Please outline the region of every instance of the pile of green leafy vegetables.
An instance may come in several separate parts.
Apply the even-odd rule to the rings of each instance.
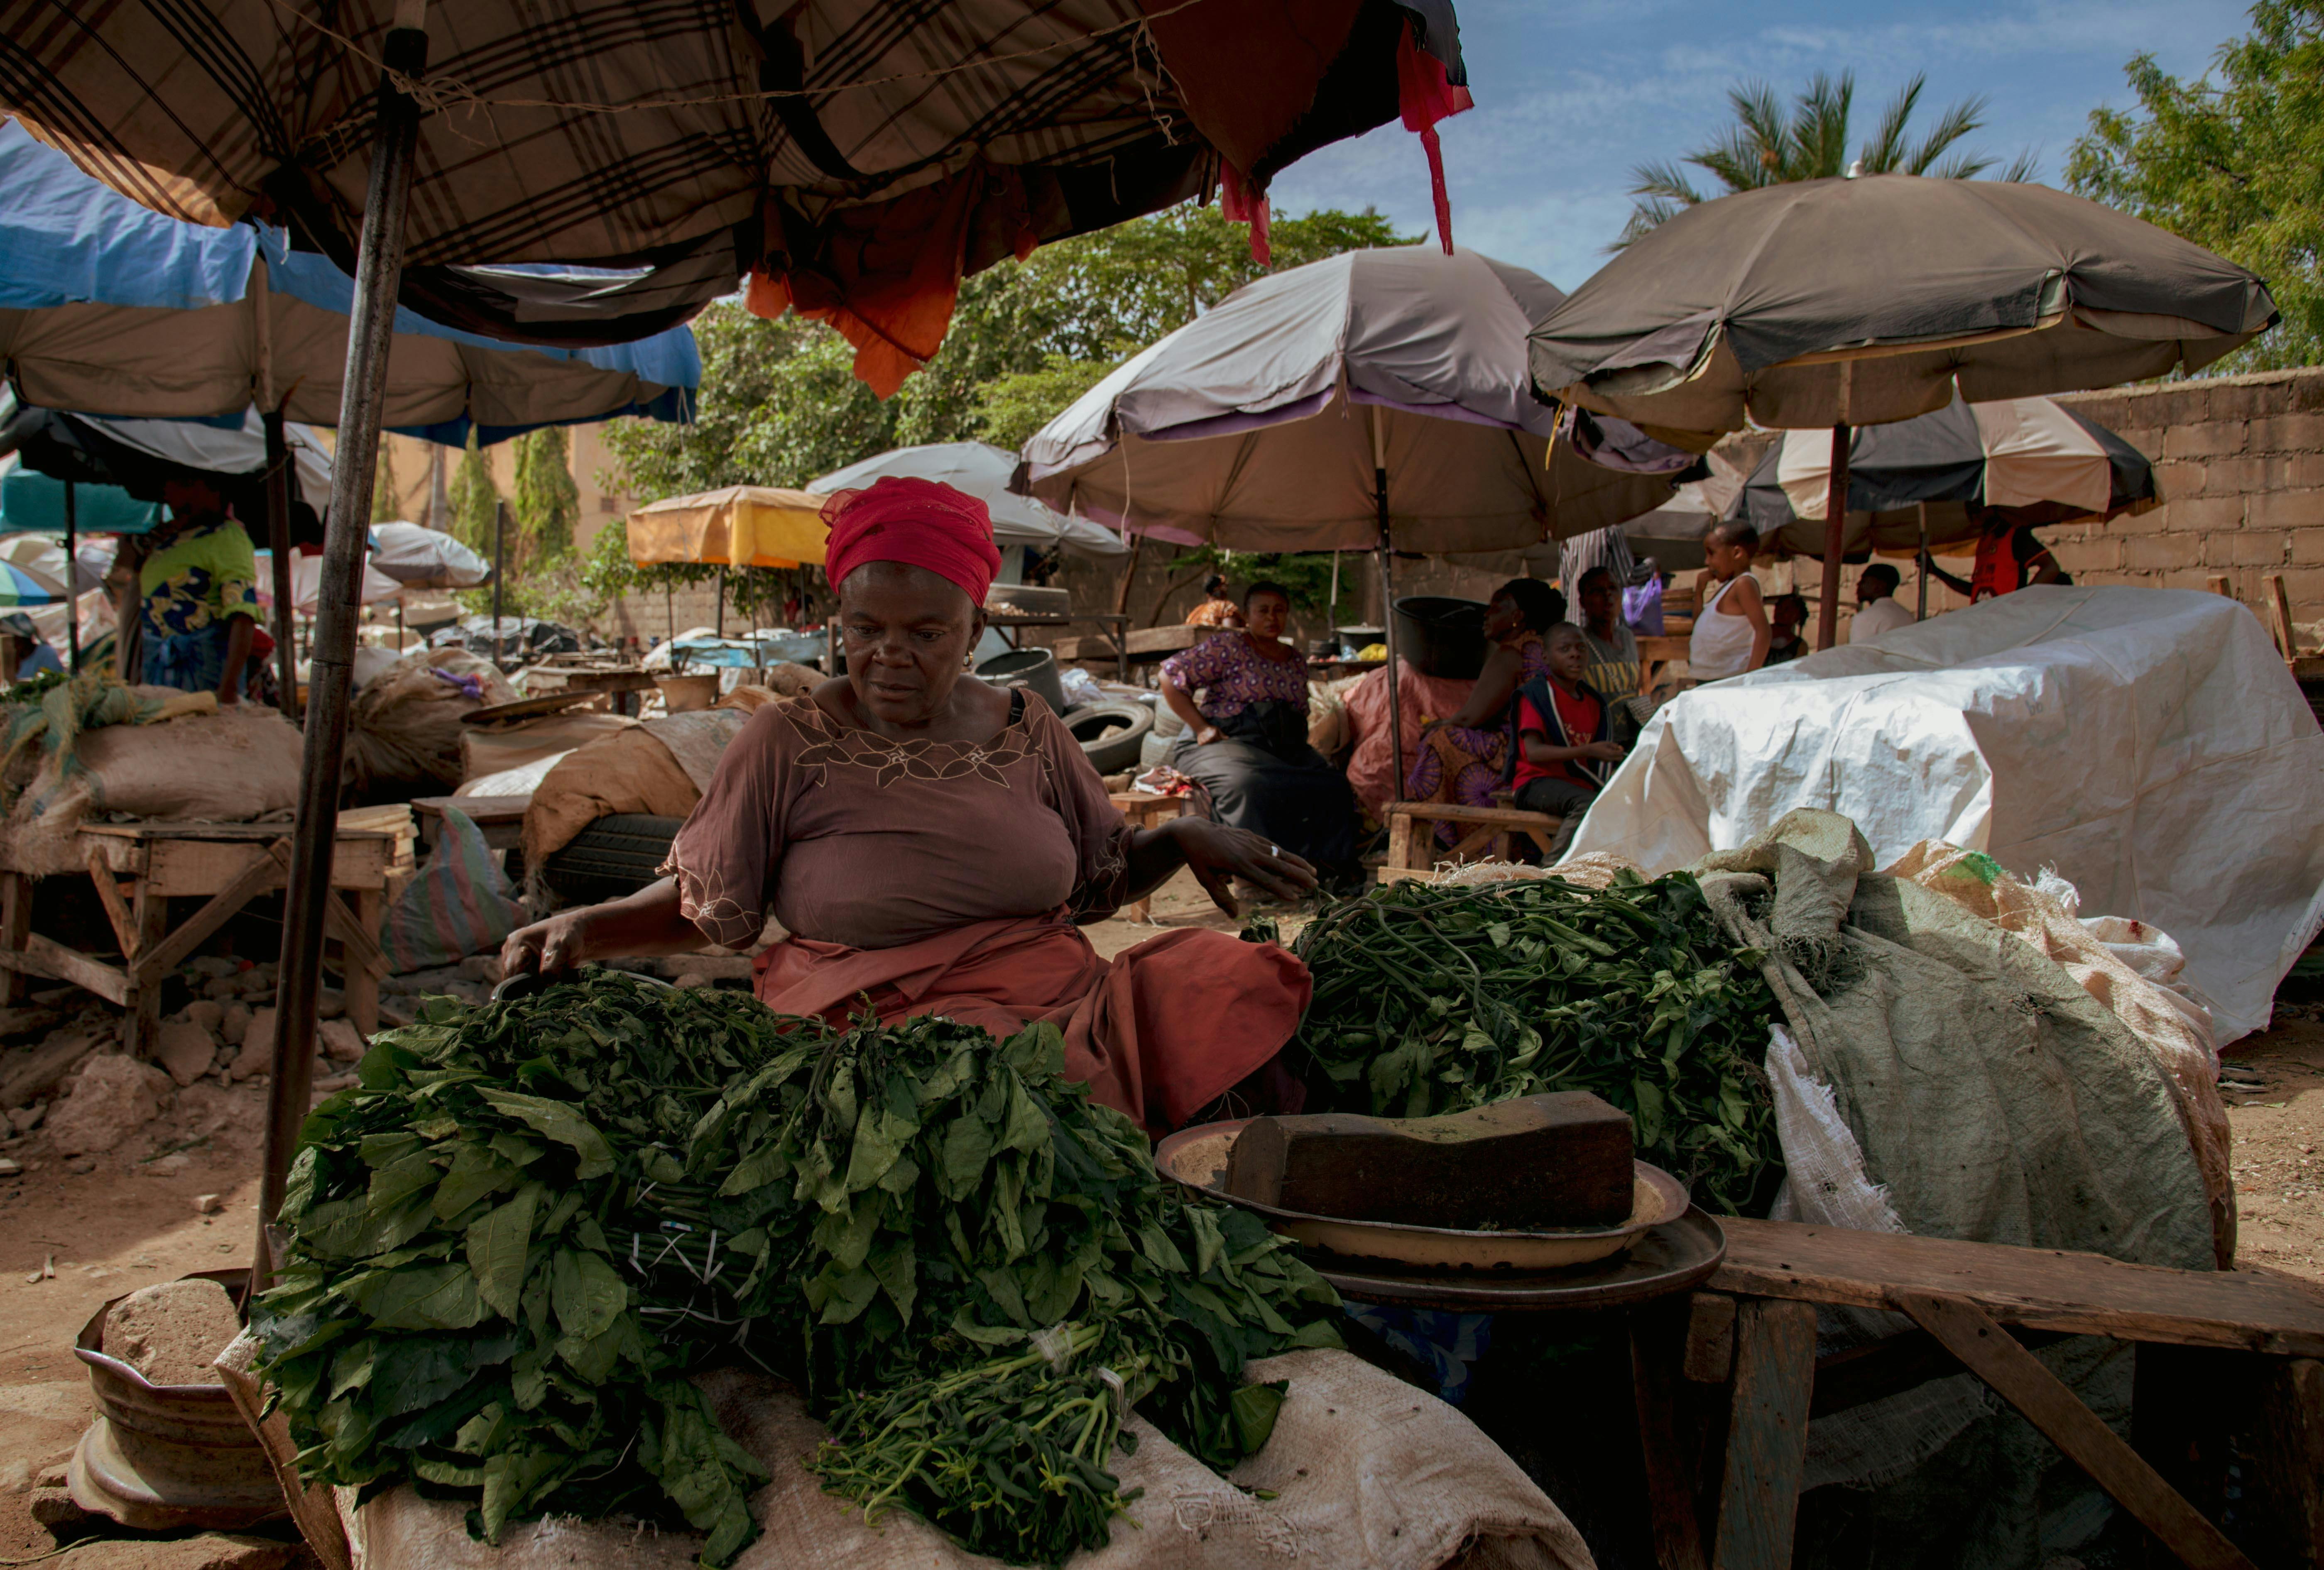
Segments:
[[[1720,934],[1696,880],[1681,871],[1647,882],[1630,873],[1600,892],[1550,877],[1463,886],[1401,881],[1327,907],[1289,945],[1312,970],[1314,998],[1295,1042],[1310,1088],[1309,1111],[1351,1111],[1400,1117],[1431,1116],[1545,1091],[1588,1090],[1632,1116],[1640,1156],[1687,1180],[1699,1204],[1729,1214],[1765,1214],[1783,1175],[1770,1089],[1760,1063],[1777,1010],[1754,950],[1734,947]]]
[[[493,1541],[510,1520],[541,1513],[677,1512],[708,1535],[703,1563],[723,1565],[755,1535],[744,1501],[761,1470],[724,1434],[687,1374],[722,1358],[744,1357],[799,1384],[832,1436],[813,1464],[829,1488],[866,1510],[908,1509],[976,1551],[1029,1565],[1102,1545],[1126,1501],[1109,1465],[1131,1405],[1178,1445],[1222,1470],[1266,1442],[1283,1389],[1240,1384],[1246,1359],[1337,1342],[1335,1294],[1287,1245],[1243,1212],[1194,1199],[1156,1175],[1142,1133],[1063,1078],[1062,1037],[1037,1025],[1006,1042],[940,1017],[846,1029],[776,1015],[741,993],[669,988],[595,969],[529,997],[474,1007],[430,999],[418,1024],[377,1037],[351,1087],[318,1106],[305,1128],[284,1209],[286,1269],[253,1318],[304,1478],[375,1492],[401,1483],[474,1501],[470,1529]]]

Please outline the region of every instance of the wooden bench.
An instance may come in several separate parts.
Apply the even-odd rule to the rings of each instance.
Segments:
[[[1433,803],[1397,802],[1388,807],[1389,840],[1386,861],[1377,871],[1382,884],[1430,874],[1439,862],[1465,860],[1480,851],[1492,859],[1508,859],[1514,834],[1523,833],[1547,856],[1562,818],[1508,806],[1479,807]],[[1466,826],[1466,830],[1449,849],[1439,850],[1434,829],[1438,822]]]
[[[422,846],[432,850],[441,835],[444,811],[447,806],[460,811],[479,827],[488,846],[498,850],[521,846],[522,822],[530,796],[431,796],[416,798],[410,803],[416,817]]]
[[[119,950],[119,962],[76,950],[32,930],[33,876],[15,865],[5,840],[0,838],[0,1006],[20,1001],[31,978],[58,979],[96,993],[128,1011],[130,1051],[149,1059],[157,1043],[164,980],[250,900],[284,886],[293,832],[290,824],[134,822],[84,824],[75,840]],[[325,918],[327,938],[339,945],[347,1015],[366,1036],[378,1027],[378,983],[388,967],[376,938],[386,904],[412,871],[414,829],[409,810],[399,805],[340,814]],[[170,922],[171,898],[198,898],[206,902],[172,930]]]
[[[1722,1219],[1729,1252],[1703,1291],[1644,1308],[1630,1320],[1637,1400],[1657,1561],[1666,1570],[1781,1570],[1789,1564],[1810,1419],[1885,1398],[1967,1369],[2018,1410],[2183,1564],[2209,1570],[2249,1570],[2255,1557],[2213,1526],[2226,1497],[2228,1435],[2239,1425],[2266,1431],[2258,1475],[2244,1477],[2239,1530],[2265,1538],[2260,1562],[2324,1564],[2324,1292],[2274,1272],[2177,1271],[2124,1263],[2103,1256],[1763,1221]],[[2027,1349],[2064,1335],[2098,1335],[2137,1343],[2132,1441],[2123,1441]],[[1901,1311],[1919,1331],[1818,1359],[1815,1315],[1819,1304]],[[1715,1494],[1702,1488],[1692,1457],[1717,1451],[1721,1428],[1725,1449]]]
[[[1133,830],[1157,827],[1182,816],[1188,798],[1176,795],[1164,795],[1143,792],[1110,792],[1110,799]],[[1150,920],[1151,893],[1126,905],[1117,914],[1136,923]]]

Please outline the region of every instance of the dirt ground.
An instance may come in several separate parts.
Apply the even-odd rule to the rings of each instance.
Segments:
[[[74,1337],[106,1301],[148,1283],[246,1263],[254,1235],[264,1089],[259,1080],[229,1087],[200,1082],[178,1094],[176,1106],[124,1146],[96,1160],[61,1161],[39,1131],[0,1143],[0,1154],[23,1169],[0,1180],[0,1560],[25,1558],[53,1547],[53,1538],[27,1515],[28,1486],[43,1469],[64,1459],[92,1416],[88,1378],[73,1353]],[[2243,1259],[2324,1283],[2324,1005],[2280,1010],[2276,1029],[2231,1045],[2226,1063],[2251,1083],[2225,1088],[2234,1128]],[[1241,923],[1218,911],[1184,872],[1156,893],[1148,922],[1116,918],[1086,930],[1101,953],[1111,956],[1167,930],[1197,925],[1233,932]],[[218,1213],[198,1214],[197,1199],[218,1195]],[[97,1556],[81,1552],[67,1562],[88,1567]]]

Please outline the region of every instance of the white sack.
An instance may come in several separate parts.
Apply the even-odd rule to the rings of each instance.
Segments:
[[[1885,864],[1924,839],[1981,850],[2024,876],[2049,865],[2080,888],[2084,906],[2138,919],[2172,933],[2186,953],[2185,978],[2214,1005],[2221,1043],[2267,1025],[2274,987],[2324,920],[2324,734],[2257,620],[2235,601],[2199,592],[2041,586],[1775,668],[1687,692],[1660,712],[1582,823],[1570,853],[1625,853],[1654,876],[1743,844],[1796,808],[1823,808],[1852,818]]]

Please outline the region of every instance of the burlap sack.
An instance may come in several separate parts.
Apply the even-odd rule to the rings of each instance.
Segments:
[[[1138,1451],[1112,1457],[1123,1485],[1145,1490],[1104,1549],[1073,1556],[1074,1570],[1259,1570],[1289,1558],[1346,1570],[1595,1570],[1588,1547],[1555,1505],[1457,1409],[1340,1352],[1302,1352],[1250,1365],[1253,1380],[1289,1379],[1289,1392],[1268,1445],[1222,1481],[1132,1415]],[[920,1520],[894,1511],[870,1526],[800,1464],[825,1436],[789,1388],[757,1373],[728,1370],[702,1376],[724,1429],[775,1474],[750,1501],[762,1535],[737,1558],[733,1570],[996,1570],[1001,1562],[965,1553]],[[544,1521],[510,1529],[497,1549],[468,1538],[461,1503],[425,1501],[405,1487],[350,1510],[347,1491],[338,1496],[354,1570],[678,1570],[691,1563],[701,1539],[642,1530],[633,1522]]]
[[[298,799],[301,734],[273,709],[244,703],[148,725],[113,726],[85,731],[77,742],[77,755],[91,783],[91,812],[161,820],[245,822],[293,808]]]

